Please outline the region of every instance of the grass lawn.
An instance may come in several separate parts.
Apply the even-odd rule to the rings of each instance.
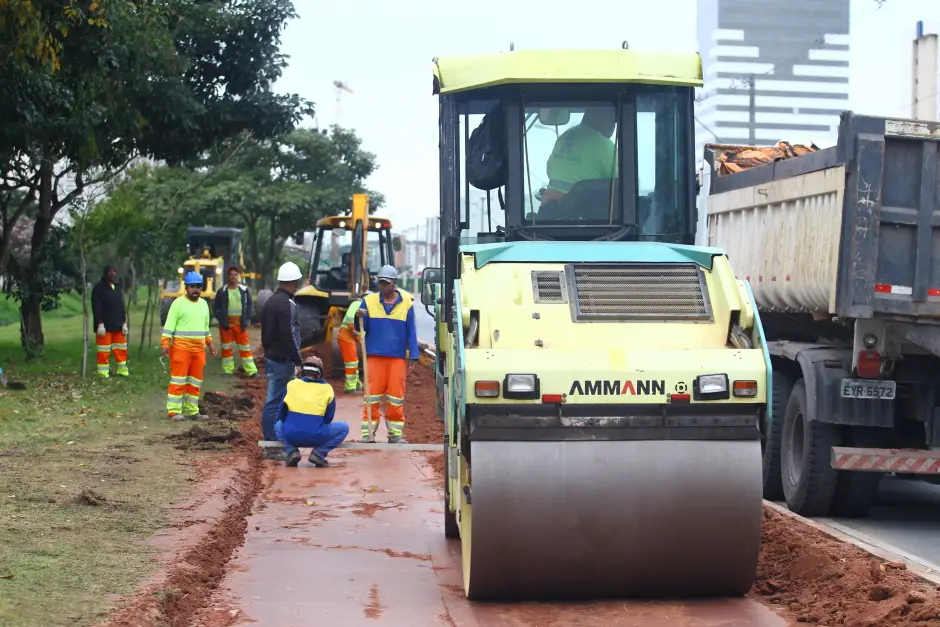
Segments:
[[[209,453],[178,450],[165,436],[187,429],[192,423],[175,424],[166,419],[165,406],[168,373],[159,361],[159,349],[151,346],[138,355],[139,329],[135,332],[134,323],[142,320],[142,310],[131,311],[130,378],[97,379],[93,334],[88,359],[88,378],[81,379],[82,324],[80,299],[68,297],[62,310],[44,315],[46,351],[40,361],[23,363],[17,324],[0,327],[0,363],[11,380],[26,383],[26,391],[0,390],[0,626],[13,627],[93,625],[102,619],[102,611],[115,596],[131,592],[152,569],[153,550],[136,544],[167,524],[165,505],[182,500],[194,483],[194,456]],[[227,380],[221,379],[219,359],[209,359],[203,392],[228,388]],[[159,343],[159,329],[154,329],[154,340]]]

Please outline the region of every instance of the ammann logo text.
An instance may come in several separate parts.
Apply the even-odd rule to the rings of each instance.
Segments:
[[[568,395],[601,395],[605,396],[620,395],[665,395],[665,380],[659,380],[614,381],[606,380],[587,380],[581,381],[575,380],[572,384]]]

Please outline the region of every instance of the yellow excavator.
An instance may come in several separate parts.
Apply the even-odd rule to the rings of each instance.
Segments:
[[[362,296],[374,286],[375,274],[382,265],[394,265],[394,252],[401,249],[400,239],[392,235],[391,220],[369,215],[369,197],[364,194],[353,194],[349,215],[324,217],[317,222],[308,269],[308,281],[293,295],[297,305],[303,347],[307,347],[325,341],[331,343],[333,370],[333,376],[342,377],[343,366],[336,335],[349,304]],[[302,233],[294,238],[302,238]]]
[[[174,279],[161,281],[161,324],[165,323],[170,306],[176,298],[185,294],[182,278],[187,272],[194,271],[203,276],[204,282],[202,296],[211,306],[216,292],[226,281],[224,274],[226,267],[235,264],[242,270],[242,279],[258,278],[261,276],[244,270],[244,253],[241,238],[241,229],[230,227],[191,226],[186,231],[188,257],[177,270],[178,276]]]

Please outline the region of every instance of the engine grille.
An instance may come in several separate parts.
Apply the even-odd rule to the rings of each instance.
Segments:
[[[638,319],[661,320],[711,320],[711,311],[702,271],[696,264],[642,264],[628,265],[572,264],[566,268],[570,280],[575,286],[576,299],[571,310],[576,320],[621,320]]]
[[[557,271],[533,271],[531,274],[533,286],[534,302],[544,304],[563,304],[568,302],[567,289],[564,273]]]

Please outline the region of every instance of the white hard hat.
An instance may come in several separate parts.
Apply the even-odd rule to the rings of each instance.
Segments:
[[[298,280],[302,278],[302,274],[297,264],[290,262],[285,262],[279,269],[277,279],[280,282],[289,282]]]
[[[378,280],[386,279],[393,280],[397,280],[398,276],[398,272],[393,266],[389,265],[384,265],[378,273],[377,276]]]

